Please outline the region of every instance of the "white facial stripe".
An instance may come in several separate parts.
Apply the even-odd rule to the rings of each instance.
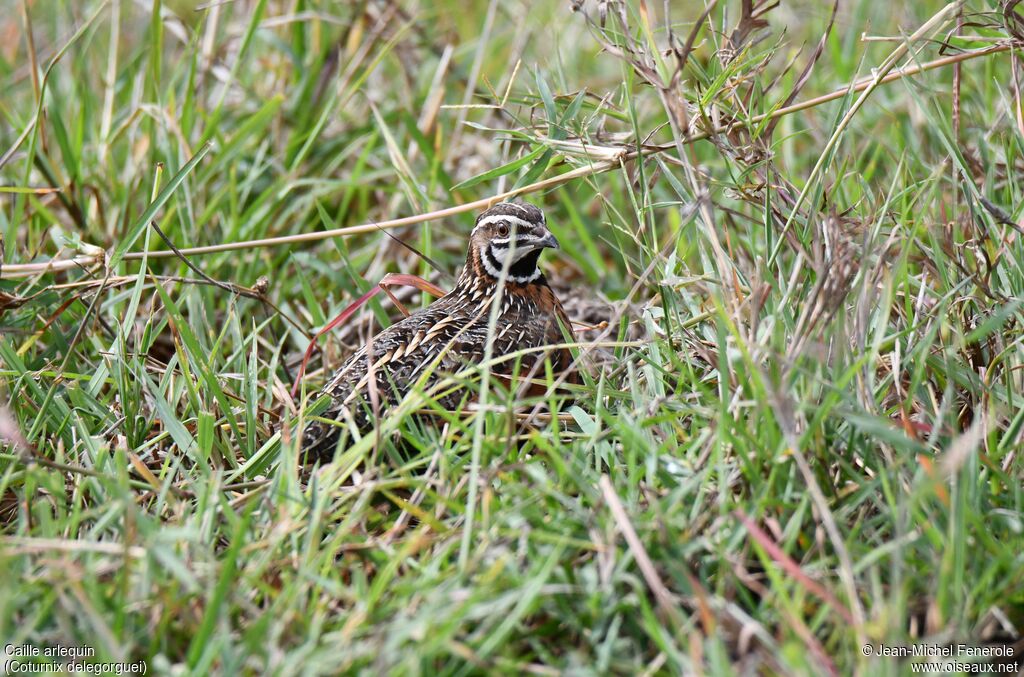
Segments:
[[[494,256],[497,259],[498,263],[502,263],[502,259],[498,258],[495,254],[493,248],[489,248],[491,256],[486,255],[486,252],[482,252],[480,257],[484,267],[488,273],[495,278],[499,278],[501,273],[501,269],[495,269],[490,257]]]
[[[503,264],[507,255],[511,252],[511,263],[515,264],[528,254],[537,248],[531,242],[517,243],[514,248],[510,247],[508,240],[492,240],[490,244],[490,251],[493,256],[498,262]]]
[[[504,265],[505,259],[509,251],[508,248],[495,247],[492,243],[489,247],[490,254],[500,267],[500,266]]]
[[[515,276],[509,275],[508,278],[511,281],[516,283],[523,284],[534,281],[540,277],[541,273],[540,268],[536,268],[529,276]]]
[[[514,216],[498,214],[500,215],[491,215],[483,218],[477,223],[477,227],[484,226],[504,221],[523,229],[527,229],[532,228],[536,224]]]
[[[493,247],[489,247],[490,257],[483,252],[480,258],[485,269],[493,278],[500,278],[501,272],[500,267],[496,269],[491,259],[493,257],[502,267],[504,263],[505,250],[496,251]],[[535,268],[533,272],[527,276],[517,276],[509,273],[506,279],[514,283],[525,284],[540,278],[541,272],[539,268]],[[514,265],[520,258],[532,249],[527,247],[516,250],[512,264]]]
[[[518,262],[520,260],[525,256],[537,248],[527,245],[525,246],[520,246],[516,247],[512,254],[512,260],[513,264]]]

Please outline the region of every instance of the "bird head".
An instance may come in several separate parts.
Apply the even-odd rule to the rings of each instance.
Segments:
[[[543,212],[535,206],[522,203],[503,202],[495,205],[480,214],[470,238],[469,259],[478,261],[483,272],[495,278],[499,277],[503,268],[507,267],[507,279],[511,282],[523,284],[540,279],[541,273],[537,264],[541,251],[546,248],[559,249],[559,243],[547,227]]]

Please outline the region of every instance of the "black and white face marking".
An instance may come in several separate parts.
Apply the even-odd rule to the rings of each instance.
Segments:
[[[487,272],[494,277],[499,277],[503,268],[508,265],[507,279],[512,282],[522,284],[530,283],[540,278],[541,274],[537,264],[541,250],[545,248],[559,248],[558,242],[546,227],[543,215],[539,210],[534,210],[539,219],[529,220],[510,214],[495,214],[484,216],[478,221],[477,227],[494,227],[494,233],[490,240],[482,245],[481,259]]]
[[[518,257],[519,249],[513,253],[514,260],[510,263],[506,279],[512,283],[525,284],[535,281],[540,278],[541,272],[537,265],[537,261],[539,257],[539,250],[535,250]],[[503,247],[497,246],[493,242],[484,246],[481,259],[485,269],[493,278],[499,278],[509,251],[507,246]]]

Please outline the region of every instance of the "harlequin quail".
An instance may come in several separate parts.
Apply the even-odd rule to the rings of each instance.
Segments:
[[[332,403],[321,418],[337,420],[336,425],[318,420],[308,425],[303,435],[303,448],[310,460],[333,453],[343,427],[353,426],[362,433],[373,428],[374,421],[368,385],[372,376],[375,382],[379,411],[385,414],[388,406],[397,403],[426,372],[423,388],[425,392],[442,379],[483,360],[488,341],[493,359],[516,351],[564,342],[562,330],[571,328],[565,312],[537,265],[542,249],[560,247],[548,228],[542,211],[532,205],[517,203],[499,203],[479,215],[471,235],[465,264],[453,290],[424,309],[405,318],[377,334],[367,345],[352,355],[324,386],[321,395],[329,395]],[[567,349],[557,349],[550,357],[555,372],[571,370],[571,355]],[[456,390],[442,394],[436,401],[445,409],[454,409],[464,401],[467,393]],[[500,298],[500,309],[493,330],[488,331],[492,304],[501,279],[505,280]],[[526,374],[546,355],[530,352],[520,361],[519,374]],[[511,358],[496,365],[491,372],[508,377],[517,362]],[[575,381],[572,371],[567,380]]]

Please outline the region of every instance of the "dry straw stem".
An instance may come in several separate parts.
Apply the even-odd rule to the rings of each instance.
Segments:
[[[644,146],[638,150],[621,149],[616,157],[582,166],[568,172],[486,198],[442,209],[401,218],[315,232],[195,247],[141,252],[129,252],[122,258],[129,260],[210,254],[220,252],[309,242],[394,228],[442,219],[462,213],[484,209],[502,200],[551,188],[576,179],[608,171],[638,157],[662,153],[676,147],[674,142],[669,144]],[[892,71],[896,60],[892,55],[883,63],[890,65],[872,77],[860,79],[826,94],[755,116],[745,121],[738,121],[684,137],[680,143],[689,144],[719,134],[816,107],[845,97],[852,93],[865,92],[844,119],[844,128],[871,89],[896,80],[965,61],[1011,50],[1015,45],[1010,41],[981,49],[949,56]],[[103,259],[93,255],[68,260],[6,265],[0,271],[2,278],[19,278],[93,265]],[[933,28],[937,17],[944,17],[960,3],[953,3],[930,20],[893,53],[905,54],[908,43],[928,27]],[[806,185],[810,183],[817,170],[813,170]],[[830,140],[829,149],[835,142]]]
[[[638,157],[657,154],[676,147],[674,142],[670,144],[646,146],[638,150],[622,150],[617,157],[577,168],[568,172],[490,197],[438,210],[401,218],[322,231],[205,246],[178,249],[183,255],[199,255],[250,248],[266,247],[323,240],[328,238],[352,235],[437,220],[463,213],[487,208],[497,202],[517,196],[545,190],[576,179],[608,171]],[[862,92],[899,79],[968,60],[1011,50],[1012,43],[1004,43],[973,51],[950,56],[890,72],[894,65],[892,57],[886,60],[888,75],[861,79],[827,94],[740,121],[684,137],[680,142],[688,144],[705,139],[714,134],[727,133],[738,128],[802,111],[848,96],[852,92]],[[138,260],[144,257],[159,258],[177,256],[172,250],[156,250],[148,252],[129,252],[123,258],[127,260]]]
[[[105,258],[105,254],[102,250],[97,254],[81,255],[70,259],[54,260],[36,263],[22,264],[3,264],[0,268],[0,277],[7,279],[29,277],[37,275],[74,269],[87,269],[94,266]]]
[[[86,552],[122,556],[126,555],[136,559],[141,559],[147,556],[146,550],[142,547],[107,541],[94,541],[23,537],[13,536],[5,536],[0,539],[0,550],[11,556],[23,553],[68,552]]]
[[[599,481],[599,486],[615,522],[625,539],[630,551],[633,555],[644,579],[663,613],[679,625],[682,618],[669,590],[665,585],[631,522],[628,515],[607,474],[602,474]]]

